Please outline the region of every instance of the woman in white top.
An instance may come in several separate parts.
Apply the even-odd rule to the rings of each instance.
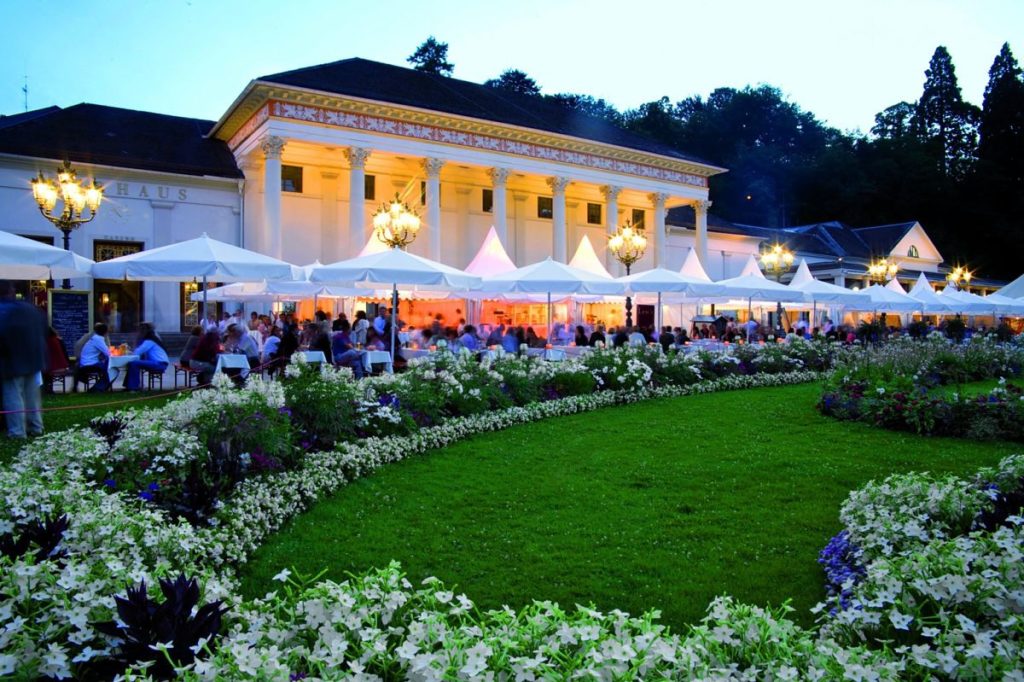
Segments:
[[[355,321],[353,325],[351,337],[352,343],[358,347],[367,345],[367,332],[369,325],[365,311],[357,311],[355,315]]]

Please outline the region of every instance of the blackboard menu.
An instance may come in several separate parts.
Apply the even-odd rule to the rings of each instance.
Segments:
[[[92,329],[92,301],[91,292],[86,291],[51,289],[48,293],[48,307],[50,323],[64,340],[66,345],[70,349],[81,336]]]

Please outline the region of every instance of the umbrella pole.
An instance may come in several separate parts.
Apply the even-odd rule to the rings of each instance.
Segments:
[[[548,330],[546,343],[550,344],[551,342],[552,319],[551,298],[551,294],[550,290],[547,294],[547,326]]]
[[[396,331],[398,316],[398,298],[397,283],[393,283],[392,301],[391,325],[391,345],[390,343],[392,366],[393,366],[396,354]]]
[[[202,317],[200,321],[200,327],[203,323],[207,318],[208,314],[208,308],[207,310],[208,303],[207,296],[208,298],[207,289],[207,276],[204,275],[202,280],[203,290],[203,304]]]
[[[662,330],[662,293],[659,291],[657,294],[656,326],[655,331],[660,339],[660,335]]]

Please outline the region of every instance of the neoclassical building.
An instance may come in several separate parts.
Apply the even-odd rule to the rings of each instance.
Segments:
[[[358,58],[260,77],[249,83],[217,122],[84,104],[63,109],[55,107],[0,118],[0,229],[60,244],[60,234],[39,215],[27,181],[39,171],[51,173],[64,158],[106,187],[106,200],[97,218],[74,233],[72,249],[98,260],[195,237],[203,233],[298,264],[327,263],[357,255],[369,240],[371,215],[381,203],[397,195],[419,212],[425,225],[409,250],[457,267],[466,267],[493,225],[511,258],[520,266],[549,256],[566,262],[587,236],[611,273],[620,274],[617,264],[605,248],[606,236],[627,221],[644,227],[650,246],[636,270],[658,265],[677,269],[693,248],[713,279],[736,275],[766,241],[783,240],[805,257],[823,278],[852,285],[868,256],[889,255],[905,245],[865,239],[874,228],[851,229],[839,223],[775,230],[729,223],[709,216],[709,178],[726,170],[621,129],[539,99],[513,95],[478,84]],[[175,331],[195,323],[196,307],[187,299],[197,286],[81,280],[75,287],[92,288],[96,312],[127,332],[141,319],[152,319],[162,331]],[[941,257],[917,223],[918,255],[901,256],[911,266],[940,274]],[[25,284],[26,295],[36,295],[47,283]]]

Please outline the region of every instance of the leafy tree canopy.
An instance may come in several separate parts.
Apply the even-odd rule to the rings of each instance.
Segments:
[[[484,85],[497,89],[521,95],[536,96],[541,94],[541,89],[537,84],[535,80],[530,77],[523,71],[516,69],[507,69],[498,78],[486,80]]]
[[[448,60],[448,51],[449,47],[447,43],[440,42],[433,36],[429,36],[406,61],[413,65],[414,69],[422,72],[451,77],[455,66]]]

